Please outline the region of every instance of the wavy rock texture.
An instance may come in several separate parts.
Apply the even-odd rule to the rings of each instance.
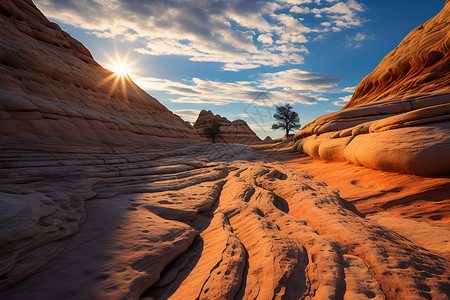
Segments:
[[[0,101],[1,109],[0,144],[0,299],[32,299],[268,299],[445,299],[449,293],[450,264],[440,246],[447,245],[448,230],[410,220],[379,216],[365,217],[332,189],[303,172],[293,170],[239,145],[185,142],[198,138],[193,129],[129,81],[118,82],[116,87],[111,73],[97,65],[85,48],[43,17],[30,0],[0,1]],[[431,237],[436,243],[423,243],[424,237]]]
[[[194,131],[184,123],[182,119],[175,115],[133,83],[128,77],[120,78],[96,63],[87,49],[80,43],[61,30],[57,24],[48,21],[30,0],[5,0],[0,3],[0,99],[0,140],[2,144],[27,143],[84,143],[107,144],[148,144],[166,143],[176,139],[199,139]]]
[[[414,30],[403,40],[399,46],[386,56],[376,69],[359,84],[351,100],[341,111],[323,116],[306,125],[294,136],[299,141],[296,145],[296,149],[314,157],[329,161],[346,161],[371,168],[387,171],[432,176],[450,174],[450,103],[450,33],[448,26],[450,19],[450,2],[447,1],[444,8],[438,15]]]
[[[304,299],[444,299],[448,293],[449,262],[430,249],[417,246],[414,242],[362,215],[324,184],[312,179],[309,175],[274,162],[264,162],[264,158],[244,146],[221,144],[199,143],[186,147],[162,152],[160,148],[150,151],[123,150],[117,153],[102,153],[100,148],[84,148],[84,154],[64,153],[61,149],[21,150],[2,151],[2,163],[8,161],[7,169],[3,168],[1,183],[4,199],[14,199],[16,210],[0,217],[7,219],[8,230],[2,232],[1,258],[2,272],[0,297],[4,299],[139,299],[265,299],[269,298]],[[76,229],[85,217],[80,232],[68,239],[63,239]],[[24,280],[17,282],[47,263],[46,268]]]
[[[229,143],[246,144],[254,144],[262,141],[252,130],[245,121],[241,120],[230,121],[226,118],[219,115],[215,115],[209,110],[202,110],[199,115],[193,127],[198,134],[206,138],[203,133],[204,129],[211,126],[212,124],[217,123],[221,124],[220,130],[222,131],[222,136],[216,139],[219,142]]]

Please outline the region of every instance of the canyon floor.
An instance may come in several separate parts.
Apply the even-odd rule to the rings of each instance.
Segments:
[[[1,239],[9,243],[0,245],[2,268],[0,299],[334,299],[447,299],[450,293],[450,227],[449,222],[450,178],[430,178],[377,171],[347,164],[317,161],[284,147],[257,151],[245,146],[226,144],[194,143],[160,148],[125,148],[48,146],[5,148],[0,151],[0,202],[1,220],[6,226]]]

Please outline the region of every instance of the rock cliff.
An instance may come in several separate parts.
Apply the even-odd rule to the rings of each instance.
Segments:
[[[323,116],[304,126],[294,137],[298,141],[295,148],[317,158],[329,161],[347,161],[353,164],[381,170],[430,176],[450,174],[450,99],[450,32],[448,26],[450,19],[450,2],[447,1],[443,10],[436,16],[414,30],[391,52],[385,57],[376,69],[362,80],[349,103],[340,111]]]
[[[0,290],[36,272],[61,253],[69,237],[78,232],[80,224],[86,219],[85,202],[97,194],[92,188],[93,182],[86,181],[87,170],[115,162],[141,161],[140,154],[132,157],[109,160],[107,154],[140,148],[162,146],[170,144],[198,140],[199,136],[179,117],[175,115],[133,83],[128,77],[118,77],[112,72],[101,67],[82,44],[60,29],[58,25],[47,20],[30,0],[5,0],[0,2],[0,216]],[[44,181],[37,190],[26,184],[35,181]],[[106,167],[117,174],[125,171]],[[103,153],[95,159],[95,153]],[[64,165],[71,169],[64,171]],[[42,173],[39,168],[48,170]],[[61,155],[68,155],[62,160]]]
[[[215,115],[209,110],[202,110],[199,115],[193,127],[198,134],[206,138],[203,132],[204,129],[210,126],[215,123],[221,124],[220,129],[222,133],[220,138],[217,138],[217,142],[231,143],[242,144],[252,144],[257,143],[262,141],[252,130],[245,121],[239,119],[231,122],[226,118],[219,115]]]
[[[3,145],[8,144],[50,143],[83,144],[112,144],[116,145],[133,144],[149,145],[179,139],[198,138],[191,128],[187,127],[182,119],[175,115],[133,83],[129,77],[120,77],[96,63],[90,53],[82,44],[60,29],[58,25],[47,20],[30,0],[7,1],[0,1],[0,82],[0,141]]]

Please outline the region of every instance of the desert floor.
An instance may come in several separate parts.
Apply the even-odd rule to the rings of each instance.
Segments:
[[[279,148],[259,146],[256,151],[248,147],[229,144],[197,143],[167,148],[142,149],[132,148],[112,151],[101,147],[65,148],[44,147],[1,150],[1,178],[3,199],[15,199],[8,202],[10,215],[2,218],[11,224],[4,232],[11,252],[16,254],[9,261],[13,267],[2,283],[10,288],[0,293],[2,299],[169,299],[257,299],[275,298],[298,299],[302,298],[361,299],[445,299],[449,292],[448,278],[450,274],[449,178],[429,178],[376,171],[343,163],[329,163],[317,161],[290,150],[288,146]]]

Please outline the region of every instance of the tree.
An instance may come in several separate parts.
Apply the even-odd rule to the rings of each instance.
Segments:
[[[272,129],[275,130],[280,128],[284,129],[286,133],[286,137],[288,137],[291,130],[298,129],[300,128],[300,120],[298,115],[295,111],[291,110],[294,108],[289,104],[284,104],[286,105],[278,106],[276,108],[276,113],[272,116],[278,121],[272,125]]]
[[[220,137],[221,137],[221,133],[222,133],[220,129],[221,124],[217,123],[215,123],[210,126],[211,127],[204,128],[203,132],[208,138],[212,139],[213,144],[215,140],[215,138]]]

